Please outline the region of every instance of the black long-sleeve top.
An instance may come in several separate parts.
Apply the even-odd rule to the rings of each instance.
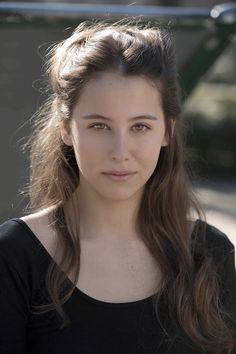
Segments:
[[[199,354],[204,352],[180,332],[170,338],[163,327],[156,319],[150,297],[138,301],[123,303],[113,303],[101,301],[93,298],[76,288],[67,302],[62,307],[69,320],[69,325],[63,327],[61,318],[55,310],[42,314],[36,314],[32,312],[32,305],[42,303],[46,291],[45,278],[48,267],[52,259],[47,251],[27,225],[20,219],[11,219],[0,226],[0,354],[119,354]],[[221,287],[220,292],[226,310],[232,314],[234,330],[236,327],[236,281],[234,257],[234,247],[228,237],[212,226],[206,224],[206,231],[203,237],[198,231],[196,242],[200,242],[206,255],[212,256],[217,265],[217,273],[220,278]],[[165,298],[161,298],[159,306],[159,316],[162,323],[168,324],[166,303]]]

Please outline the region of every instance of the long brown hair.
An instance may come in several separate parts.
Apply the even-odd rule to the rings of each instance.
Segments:
[[[191,190],[184,166],[183,143],[183,125],[181,116],[180,93],[178,84],[174,51],[168,34],[164,29],[131,23],[105,24],[81,23],[69,38],[55,45],[48,53],[46,71],[49,77],[51,96],[35,116],[34,132],[30,141],[31,153],[31,175],[29,187],[30,201],[30,211],[53,207],[52,219],[57,233],[59,246],[63,256],[59,265],[52,263],[48,271],[46,282],[52,304],[41,306],[45,311],[54,308],[63,315],[62,305],[69,299],[78,280],[80,263],[80,243],[79,232],[72,227],[74,217],[66,214],[65,207],[67,202],[73,200],[75,192],[79,184],[79,172],[73,149],[63,143],[60,133],[60,119],[70,120],[73,109],[84,86],[94,75],[108,71],[115,71],[127,76],[141,75],[153,81],[162,95],[162,104],[169,144],[161,149],[159,161],[153,174],[146,184],[138,214],[136,226],[143,241],[154,257],[163,275],[158,287],[158,291],[153,297],[153,304],[158,319],[158,305],[161,295],[165,295],[168,300],[170,316],[189,338],[205,351],[209,350],[215,353],[220,353],[224,350],[232,350],[234,343],[233,334],[224,321],[220,306],[216,267],[212,259],[203,257],[197,268],[195,263],[193,241],[189,236],[189,220],[194,210],[201,219],[201,210]],[[72,270],[73,276],[72,287],[62,294],[63,285],[67,276]],[[171,130],[171,118],[176,120],[175,129]]]

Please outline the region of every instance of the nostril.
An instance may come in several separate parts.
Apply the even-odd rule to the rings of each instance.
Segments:
[[[115,160],[127,160],[129,155],[129,150],[127,145],[123,138],[118,137],[118,138],[113,140],[113,144],[111,154],[112,159]]]

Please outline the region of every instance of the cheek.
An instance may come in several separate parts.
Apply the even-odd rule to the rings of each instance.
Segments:
[[[77,138],[74,142],[74,148],[77,161],[78,165],[80,169],[84,169],[87,167],[94,165],[99,161],[101,156],[103,156],[104,147],[104,143],[103,142],[96,139],[89,137],[85,134],[81,134],[80,136],[77,136]]]
[[[147,178],[150,178],[154,172],[157,166],[160,154],[161,147],[159,144],[158,146],[154,145],[153,147],[149,149],[148,154],[147,153],[144,167],[145,165],[145,174]]]
[[[153,149],[149,151],[148,160],[149,168],[152,170],[154,170],[157,164],[159,158],[160,152],[161,147],[156,147],[156,149]]]
[[[144,141],[140,141],[138,147],[140,157],[141,156],[149,162],[153,161],[153,162],[157,161],[160,153],[162,140],[155,136],[153,138],[142,140]]]

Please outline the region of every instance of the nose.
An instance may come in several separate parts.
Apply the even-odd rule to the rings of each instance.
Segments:
[[[111,159],[119,162],[127,160],[129,160],[129,153],[130,155],[129,148],[129,143],[126,135],[122,133],[117,133],[119,134],[114,134],[112,137],[111,150],[111,154],[110,152]]]

